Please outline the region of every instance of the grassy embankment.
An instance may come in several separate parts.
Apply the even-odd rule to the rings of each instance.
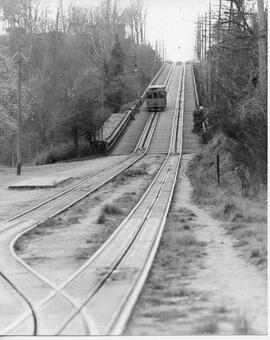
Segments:
[[[201,153],[193,158],[189,165],[189,175],[194,189],[193,194],[194,202],[200,205],[209,207],[214,217],[224,220],[224,226],[228,234],[231,234],[236,239],[234,246],[240,248],[243,252],[244,257],[264,271],[267,266],[267,200],[266,187],[261,184],[255,183],[249,183],[248,192],[243,193],[243,183],[240,179],[229,152],[228,140],[222,135],[214,137],[203,149]],[[216,155],[220,154],[220,184],[217,183],[217,172]]]

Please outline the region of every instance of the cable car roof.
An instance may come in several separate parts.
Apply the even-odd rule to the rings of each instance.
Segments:
[[[166,88],[166,86],[164,85],[152,85],[151,87],[150,85],[148,89],[151,90],[161,89],[165,90]]]

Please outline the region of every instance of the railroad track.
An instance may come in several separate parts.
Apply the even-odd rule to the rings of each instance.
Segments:
[[[136,114],[135,118],[132,122],[132,124],[127,125],[124,134],[120,135],[116,142],[113,146],[111,150],[111,155],[119,155],[130,154],[134,149],[138,142],[138,136],[142,133],[144,126],[145,126],[150,114],[146,109],[146,104],[144,103],[140,108],[140,112]],[[160,84],[166,84],[166,78],[169,73],[172,69],[170,64],[166,64],[164,67],[164,71],[156,81],[150,83],[149,85]],[[146,89],[141,98],[141,100],[146,98]]]
[[[72,196],[75,198],[71,204],[72,205],[76,203],[81,199],[93,192],[119,174],[135,163],[144,156],[146,149],[146,141],[151,142],[149,137],[153,133],[152,129],[150,130],[151,125],[155,124],[154,120],[157,119],[154,115],[150,115],[148,120],[137,144],[133,152],[124,159],[113,164],[113,165],[97,174],[73,186],[53,197],[35,206],[0,223],[0,234],[7,228],[8,228],[16,221],[20,218],[27,215],[27,219],[37,219],[39,224],[51,217],[52,217],[64,210],[62,207],[55,212],[53,208],[56,206],[55,200],[56,202],[61,196],[63,205],[66,206],[66,210],[70,205],[65,205],[66,201],[70,201]],[[164,83],[168,87],[174,66],[173,64],[167,72]],[[80,192],[85,192],[81,198]],[[162,79],[164,79],[164,74],[161,74]],[[138,156],[139,150],[144,151],[144,153],[140,152]],[[41,216],[44,212],[46,216]],[[77,199],[76,195],[80,196]],[[39,207],[42,210],[40,213]],[[46,205],[46,211],[44,208]]]
[[[110,334],[120,334],[124,326],[128,313],[131,309],[142,284],[153,259],[165,221],[171,198],[180,160],[181,129],[177,129],[181,123],[178,104],[176,104],[171,140],[170,149],[166,159],[153,182],[139,203],[111,237],[92,258],[66,281],[44,300],[39,308],[35,308],[37,312],[41,309],[40,314],[36,314],[39,321],[43,314],[44,321],[38,334],[46,334],[47,327],[46,320],[52,311],[58,308],[64,302],[59,299],[59,296],[78,308],[69,309],[70,315],[64,317],[65,322],[61,324],[60,320],[49,321],[51,334],[65,335],[70,334],[89,334],[93,335]],[[10,334],[17,335],[22,333],[28,326],[32,318],[31,312]],[[175,71],[175,76],[178,83],[178,90],[180,89],[182,73]],[[134,258],[139,259],[135,264]],[[65,306],[61,307],[62,312]],[[175,102],[178,103],[178,97]]]
[[[170,204],[181,158],[183,113],[183,101],[184,85],[182,85],[182,99],[179,107],[179,96],[176,97],[175,110],[170,147],[166,159],[152,183],[140,201],[111,237],[89,261],[76,273],[65,289],[65,293],[81,303],[92,321],[92,335],[120,335],[122,332],[146,278],[154,258],[163,229]],[[65,335],[69,334],[70,321],[59,330],[58,334]],[[178,91],[180,95],[180,88],[183,83],[184,71],[179,76]],[[87,291],[84,289],[87,281]]]
[[[147,121],[149,116],[147,112],[143,112],[142,114],[136,113],[136,121],[131,124],[128,124],[133,117],[136,110],[140,108],[144,107],[144,102],[146,97],[147,89],[150,85],[156,84],[157,82],[161,84],[166,84],[167,78],[171,70],[171,64],[165,63],[161,68],[150,83],[141,96],[122,121],[109,138],[106,139],[107,151],[110,150],[110,155],[121,154],[128,154],[132,153],[138,141],[138,136],[140,136]],[[125,142],[123,147],[123,145],[119,147],[119,140],[121,141],[123,134],[125,128]],[[126,138],[132,136],[132,139],[127,141]]]
[[[1,277],[7,279],[10,284],[15,281],[16,276],[21,275],[22,277],[27,276],[37,285],[39,291],[28,292],[28,298],[21,293],[27,290],[27,282],[21,280],[18,284],[13,286],[24,303],[28,307],[23,314],[15,318],[15,320],[4,327],[3,334],[29,334],[29,327],[32,331],[30,334],[46,334],[46,321],[44,329],[38,329],[37,320],[41,317],[36,315],[36,311],[46,304],[52,296],[57,296],[58,301],[58,305],[61,304],[69,310],[72,309],[73,313],[79,309],[77,303],[65,295],[59,287],[56,287],[29,267],[14,254],[13,246],[19,236],[51,217],[54,216],[82,199],[136,162],[144,156],[150,143],[151,139],[157,120],[157,116],[152,114],[147,122],[145,129],[133,154],[128,157],[123,161],[114,164],[113,169],[106,169],[102,173],[82,182],[45,202],[45,204],[41,204],[4,222],[0,223],[1,249],[5,249],[5,244],[12,234],[17,236],[11,240],[9,255],[0,250],[2,260],[4,260],[11,254],[17,261],[11,265],[8,269],[0,267],[1,273]],[[91,333],[88,327],[89,321],[83,316],[82,323],[83,333]],[[173,68],[172,68],[166,79],[166,83],[169,84],[172,74]],[[54,323],[58,326],[58,319],[55,318]],[[83,310],[79,314],[84,315]],[[9,280],[10,276],[14,280]]]

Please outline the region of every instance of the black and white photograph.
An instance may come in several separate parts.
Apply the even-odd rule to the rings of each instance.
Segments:
[[[244,339],[251,336],[266,340],[268,332],[267,231],[268,134],[267,115],[268,95],[267,0],[0,0],[0,335],[6,339],[27,338],[33,336],[81,338],[102,336],[133,337],[174,337],[178,339],[238,337]]]

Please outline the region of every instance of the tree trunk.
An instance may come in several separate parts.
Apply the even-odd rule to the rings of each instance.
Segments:
[[[77,159],[79,156],[79,142],[78,125],[78,116],[77,111],[76,104],[74,104],[74,119],[75,117],[74,122],[74,146],[75,152]]]

